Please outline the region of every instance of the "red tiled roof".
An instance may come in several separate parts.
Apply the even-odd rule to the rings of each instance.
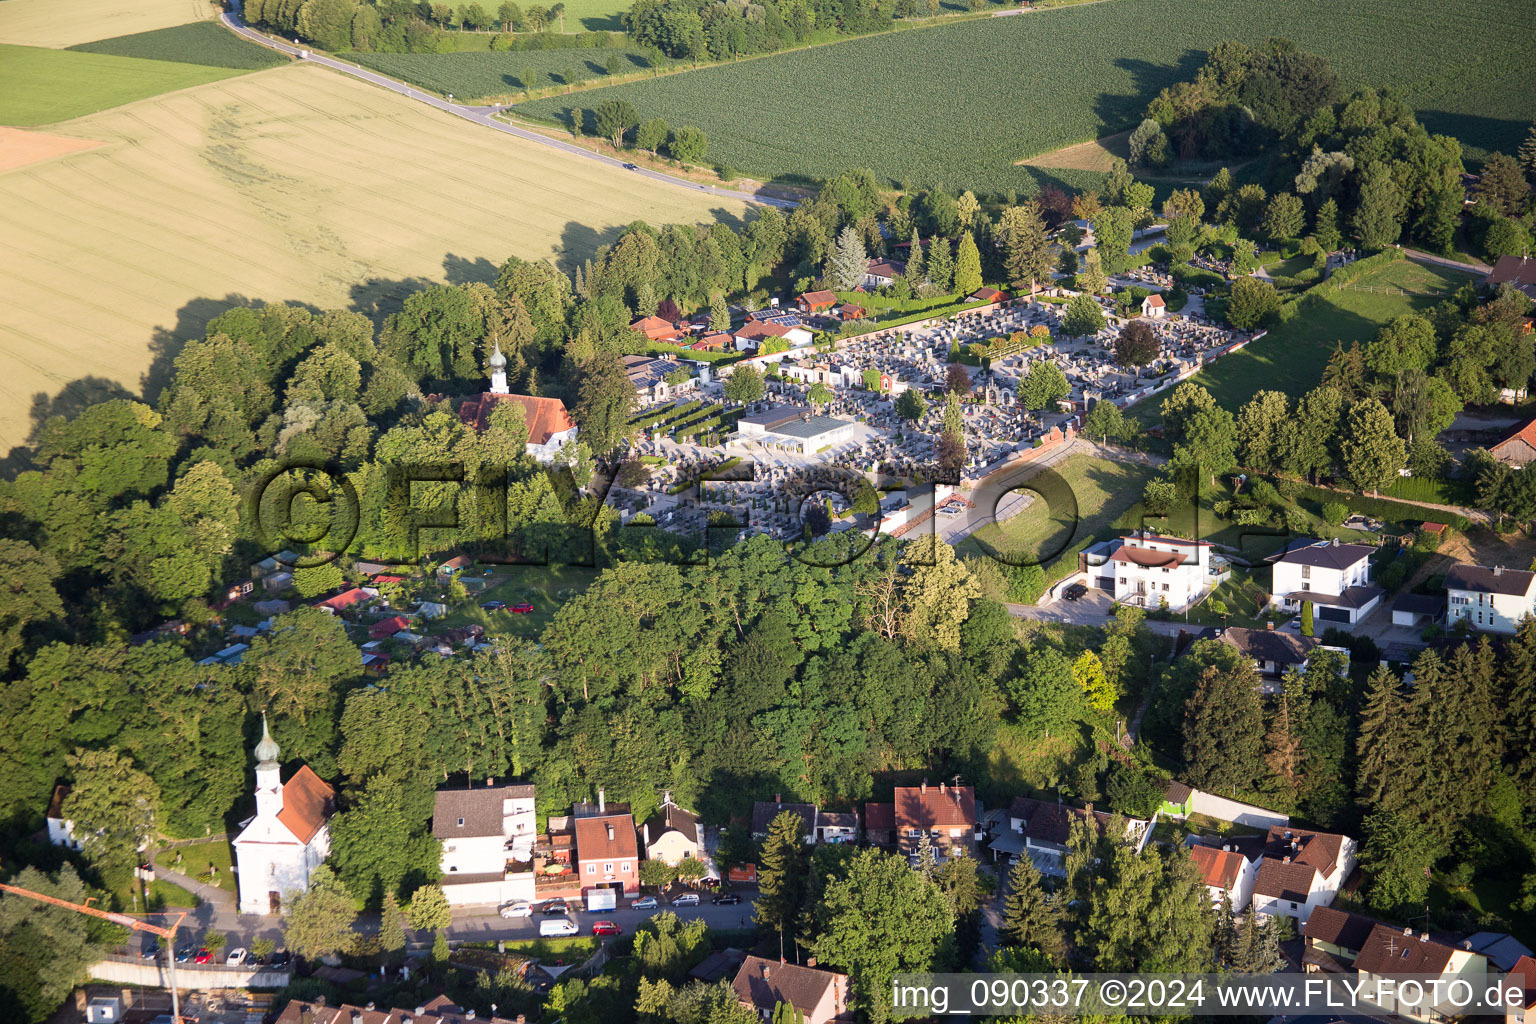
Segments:
[[[1536,957],[1522,956],[1514,965],[1510,973],[1510,981],[1524,988],[1524,1005],[1528,1007],[1536,1003]]]
[[[819,290],[805,293],[798,297],[802,304],[813,307],[818,306],[830,306],[836,303],[837,299],[835,292],[828,290]]]
[[[1414,930],[1378,923],[1371,931],[1354,964],[1359,971],[1371,974],[1442,974],[1449,964],[1454,948],[1435,941]]]
[[[369,630],[370,639],[382,639],[392,636],[396,633],[409,628],[411,624],[411,620],[407,616],[398,615],[376,622]]]
[[[754,320],[750,320],[736,332],[736,337],[754,340],[769,337],[786,337],[791,329],[774,323]]]
[[[358,588],[354,588],[336,595],[317,603],[321,606],[335,611],[340,611],[365,602],[373,596]]]
[[[489,424],[492,412],[498,402],[514,402],[522,407],[528,432],[528,444],[545,445],[554,434],[570,430],[574,425],[562,401],[558,398],[486,393],[465,403],[461,410],[461,421],[483,432]]]
[[[865,830],[888,830],[895,828],[895,803],[872,803],[865,804]]]
[[[1191,848],[1191,856],[1201,873],[1206,885],[1230,891],[1236,883],[1246,859],[1241,853],[1234,851],[1226,851],[1210,846],[1196,845]]]
[[[728,333],[714,333],[707,336],[690,346],[691,349],[702,351],[722,349],[733,347],[732,336]]]
[[[1160,293],[1154,293],[1144,298],[1144,304],[1153,308],[1158,308],[1166,305]]]
[[[844,976],[823,970],[749,956],[743,962],[733,981],[733,988],[738,999],[744,1004],[769,1013],[780,1003],[789,1004],[808,1018],[819,1008],[828,993]]]
[[[335,791],[306,765],[301,767],[283,787],[283,805],[277,819],[302,843],[306,844],[325,823],[334,805]]]
[[[1255,893],[1296,902],[1305,902],[1315,876],[1328,877],[1337,868],[1345,837],[1338,835],[1273,825],[1267,834],[1263,856],[1255,884]]]
[[[1532,419],[1490,448],[1490,453],[1500,459],[1522,462],[1529,461],[1536,452],[1536,419]]]
[[[976,817],[974,789],[968,786],[941,785],[921,787],[897,787],[894,791],[895,823],[899,827],[961,827],[975,825]]]
[[[577,854],[581,861],[634,859],[638,857],[638,847],[634,822],[630,813],[579,818],[575,820],[575,837]]]

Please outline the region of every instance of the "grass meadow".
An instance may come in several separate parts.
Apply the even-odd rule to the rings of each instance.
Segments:
[[[1084,169],[1017,165],[1020,160],[1132,128],[1158,89],[1191,76],[1209,46],[1233,36],[1252,43],[1280,34],[1331,59],[1349,87],[1391,86],[1414,103],[1430,130],[1459,136],[1475,160],[1489,147],[1511,150],[1523,137],[1536,104],[1536,79],[1528,69],[1536,31],[1526,0],[1297,0],[1283,5],[1254,0],[1115,0],[1109,2],[867,37],[536,101],[518,107],[526,115],[570,123],[575,113],[617,96],[631,101],[641,116],[696,125],[709,135],[712,159],[762,179],[824,179],[850,167],[870,167],[881,179],[1000,193],[1012,188],[1027,193],[1048,179],[1072,183],[1097,177]]]
[[[651,67],[649,58],[639,50],[615,48],[560,49],[430,54],[351,53],[346,56],[357,64],[442,95],[452,94],[456,100],[472,101],[516,96],[528,89],[546,89],[608,76],[610,65],[620,75],[643,71]]]
[[[172,91],[216,81],[243,73],[237,70],[119,56],[0,44],[0,125],[29,126],[59,122]],[[16,0],[4,0],[1,7]]]
[[[317,67],[291,66],[253,73],[51,127],[52,134],[107,143],[0,174],[0,236],[7,239],[7,264],[0,288],[0,453],[26,440],[35,403],[41,411],[67,386],[88,377],[94,389],[153,390],[181,341],[202,334],[207,320],[235,304],[292,301],[378,313],[429,282],[489,280],[505,257],[583,259],[637,218],[657,224],[741,217],[745,204],[680,189],[485,129]]]
[[[79,44],[68,48],[77,51],[243,70],[256,70],[288,63],[287,57],[235,35],[218,22],[202,21]]]

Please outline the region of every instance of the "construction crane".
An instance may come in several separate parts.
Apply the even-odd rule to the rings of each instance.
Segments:
[[[154,925],[126,914],[103,910],[89,905],[91,897],[85,904],[79,904],[12,885],[0,883],[0,892],[24,897],[55,906],[99,918],[135,931],[156,935],[167,940],[166,949],[167,974],[172,1002],[172,1016],[174,1024],[182,1024],[175,974],[175,952],[174,943],[176,930],[186,916],[186,912],[178,912],[174,921],[168,926]]]

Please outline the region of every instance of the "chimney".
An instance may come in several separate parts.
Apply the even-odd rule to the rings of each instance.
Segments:
[[[1273,631],[1275,627],[1273,621],[1267,621],[1266,624],[1266,631]]]
[[[1404,936],[1413,936],[1413,930],[1409,927],[1404,927],[1403,932]]]
[[[1495,565],[1492,570],[1494,576],[1501,576],[1503,571],[1503,565]]]
[[[1232,848],[1230,844],[1224,844],[1222,848],[1223,852],[1230,852]]]
[[[1334,548],[1339,547],[1339,541],[1337,537],[1333,537],[1331,543]]]
[[[375,1008],[375,1004],[373,1001],[369,1001],[365,1006],[365,1011],[373,1011]]]
[[[770,976],[770,969],[769,964],[765,963],[761,965],[761,973],[763,978],[766,979]]]
[[[598,800],[598,808],[600,814],[605,811],[605,794],[603,789],[599,788],[597,792]]]
[[[817,958],[813,956],[807,958],[806,967],[813,968],[817,966]]]
[[[650,847],[649,823],[645,822],[642,826],[643,843],[646,847]]]
[[[921,794],[926,795],[927,787],[928,784],[926,778],[922,782],[920,788]]]
[[[775,793],[775,802],[776,806],[781,807],[782,805],[782,793]]]
[[[425,1014],[426,1010],[424,1005],[418,1005],[415,1009],[415,1015],[420,1016]]]
[[[1423,942],[1427,942],[1429,940],[1429,936],[1427,932],[1423,933],[1419,936],[1419,941]]]
[[[363,1024],[364,1017],[360,1011],[353,1011],[351,1015],[351,1024]]]
[[[1287,864],[1287,865],[1291,863],[1291,856],[1287,855],[1283,857],[1283,864]]]
[[[945,783],[941,782],[939,785],[939,791],[941,796],[947,793],[947,787]]]
[[[476,1017],[476,1011],[473,1009],[468,1009],[465,1013],[465,1020],[474,1020]]]
[[[495,777],[488,777],[486,781],[487,788],[493,788],[495,785]]]

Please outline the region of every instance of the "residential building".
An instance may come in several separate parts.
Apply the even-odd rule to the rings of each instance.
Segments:
[[[895,845],[895,803],[870,802],[865,804],[864,813],[864,838],[867,845],[888,847]]]
[[[289,898],[306,891],[312,873],[329,855],[328,823],[335,810],[335,792],[306,765],[301,767],[285,784],[280,781],[279,747],[273,739],[263,715],[263,734],[255,748],[256,814],[241,825],[241,831],[233,841],[239,892],[239,913],[278,915]]]
[[[687,858],[699,858],[703,849],[702,832],[697,816],[675,805],[669,793],[664,796],[662,806],[641,825],[641,841],[646,859],[662,861],[674,867]]]
[[[370,1002],[362,1006],[345,1003],[332,1007],[323,1000],[309,1001],[291,1000],[277,1017],[275,1024],[511,1024],[512,1020],[495,1015],[479,1016],[472,1010],[466,1010],[451,1002],[446,995],[441,995],[410,1010],[400,1008],[382,1009]]]
[[[1377,549],[1368,545],[1339,543],[1335,540],[1290,549],[1273,563],[1273,581],[1269,606],[1289,612],[1299,612],[1303,604],[1309,602],[1314,605],[1314,617],[1322,623],[1356,624],[1376,608],[1384,593],[1381,588],[1371,584],[1369,556]]]
[[[1190,849],[1191,856],[1202,877],[1213,905],[1219,908],[1224,899],[1229,902],[1232,913],[1241,913],[1247,908],[1251,899],[1257,872],[1257,861],[1229,843],[1219,847],[1192,843]]]
[[[691,376],[675,384],[666,379],[685,369],[682,364],[672,360],[639,355],[624,355],[621,360],[627,376],[636,393],[640,404],[647,405],[667,401],[697,388],[697,378]]]
[[[667,342],[675,341],[685,333],[677,324],[655,315],[650,315],[637,320],[630,325],[631,329],[645,336],[648,341]]]
[[[81,849],[81,842],[74,834],[73,822],[63,816],[62,807],[72,788],[66,785],[60,784],[55,786],[46,814],[46,824],[49,841],[52,845],[60,846],[77,851]]]
[[[968,296],[969,300],[990,303],[996,303],[1005,301],[1009,298],[1008,294],[996,288],[989,286],[984,286]]]
[[[1168,311],[1163,296],[1159,293],[1148,294],[1142,301],[1141,308],[1142,316],[1150,318],[1163,318]]]
[[[821,843],[834,844],[856,843],[860,829],[857,812],[837,812],[819,811],[816,829],[816,840]]]
[[[1459,621],[1465,621],[1474,628],[1483,631],[1513,634],[1524,617],[1536,614],[1536,573],[1502,568],[1458,564],[1452,566],[1446,574],[1444,583],[1447,594],[1447,626],[1453,626]]]
[[[441,843],[442,890],[452,906],[496,904],[534,899],[533,849],[538,829],[533,785],[501,784],[489,779],[484,785],[441,790],[436,793],[432,820],[433,834]]]
[[[756,839],[768,836],[771,823],[781,813],[788,812],[798,815],[801,819],[806,843],[816,842],[816,828],[818,821],[818,809],[815,805],[807,803],[783,802],[781,794],[776,794],[774,802],[760,801],[754,802],[752,816],[752,834]]]
[[[632,815],[626,812],[575,818],[574,825],[578,880],[582,890],[603,886],[618,888],[627,893],[637,892],[639,882],[637,834]]]
[[[1410,993],[1395,986],[1377,986],[1372,979],[1405,975],[1439,976],[1448,983],[1454,978],[1469,983],[1472,992],[1481,993],[1487,988],[1487,959],[1480,954],[1445,944],[1411,928],[1377,923],[1372,929],[1354,962],[1359,980],[1379,995],[1375,1005],[1388,1013],[1423,1022],[1447,1022],[1464,1015],[1451,1004],[1443,987],[1438,992],[1426,985],[1418,998],[1404,999]]]
[[[1349,974],[1355,973],[1355,962],[1377,922],[1371,918],[1330,907],[1316,907],[1300,930],[1305,944],[1301,968],[1307,973],[1326,973]]]
[[[732,986],[738,1000],[762,1021],[771,1021],[775,1009],[780,1003],[792,1006],[807,1024],[828,1024],[854,1020],[850,1004],[848,976],[814,967],[773,961],[755,956],[747,956],[736,973]]]
[[[1526,256],[1502,255],[1485,278],[1485,283],[1494,287],[1507,282],[1511,284],[1531,299],[1536,300],[1536,260]]]
[[[941,783],[934,787],[925,781],[916,787],[895,787],[894,792],[894,822],[898,851],[908,855],[918,851],[924,833],[928,836],[931,846],[938,855],[975,855],[980,831],[980,821],[973,787]]]
[[[778,338],[783,340],[789,348],[800,348],[811,344],[815,335],[807,328],[797,325],[788,325],[765,320],[749,319],[733,332],[738,351],[757,351],[768,338]]]
[[[1486,957],[1491,967],[1503,972],[1512,971],[1520,960],[1536,955],[1533,950],[1507,932],[1479,931],[1467,937],[1463,946]],[[1532,975],[1531,981],[1536,984],[1536,975]]]
[[[1227,627],[1218,631],[1218,639],[1252,661],[1260,675],[1276,680],[1292,669],[1304,670],[1312,654],[1320,645],[1319,640],[1269,628],[1260,630],[1238,627]],[[1263,686],[1266,691],[1279,691],[1278,682],[1264,681]]]
[[[905,274],[906,264],[902,260],[873,258],[869,262],[861,284],[864,289],[872,289],[889,286]]]
[[[808,313],[819,313],[829,311],[838,301],[836,293],[829,290],[820,290],[804,293],[797,298],[797,305],[801,311]]]
[[[1102,834],[1114,815],[1088,807],[1078,807],[1026,797],[1015,797],[1008,808],[1008,830],[988,844],[995,855],[1028,856],[1042,874],[1054,877],[1065,877],[1064,865],[1072,824],[1075,819],[1089,821]],[[1125,818],[1127,836],[1133,839],[1139,838],[1150,824],[1140,819]]]
[[[1212,567],[1210,542],[1164,536],[1145,531],[1140,531],[1104,544],[1097,553],[1087,552],[1088,585],[1108,591],[1117,602],[1137,607],[1181,611],[1199,601],[1215,584]]]
[[[1356,841],[1345,836],[1276,825],[1268,830],[1254,888],[1254,904],[1257,912],[1290,917],[1303,926],[1315,907],[1331,905],[1344,881],[1355,868],[1357,849]]]
[[[1520,469],[1536,458],[1536,419],[1532,419],[1519,427],[1499,442],[1488,449],[1491,455],[1499,461],[1514,468]]]
[[[1523,993],[1517,1005],[1507,1006],[1505,1017],[1505,1024],[1536,1024],[1536,958],[1527,956],[1516,962],[1506,979],[1506,987],[1512,985]]]

